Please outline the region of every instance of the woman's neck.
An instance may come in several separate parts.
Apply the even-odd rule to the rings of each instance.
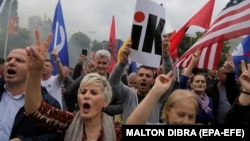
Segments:
[[[204,98],[205,96],[205,92],[201,91],[194,91],[199,97]]]
[[[87,141],[96,141],[98,138],[100,134],[100,132],[102,128],[102,127],[101,123],[97,123],[93,124],[89,124],[85,125],[84,129],[85,127],[85,132],[87,139]]]

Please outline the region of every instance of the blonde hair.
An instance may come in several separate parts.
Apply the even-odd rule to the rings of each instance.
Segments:
[[[198,99],[197,98],[190,90],[182,89],[177,89],[173,91],[168,98],[164,105],[162,110],[162,114],[161,118],[164,122],[168,122],[168,116],[167,111],[169,111],[169,109],[173,108],[176,104],[181,102],[184,101],[190,101],[190,104],[194,104],[194,105],[196,109],[196,113],[198,113],[199,107]]]
[[[106,100],[108,104],[110,103],[112,96],[112,89],[109,83],[105,77],[100,75],[101,74],[95,73],[88,73],[90,74],[86,74],[83,78],[80,84],[80,86],[84,84],[93,84],[93,83],[101,86],[103,94],[104,94],[104,100]],[[80,93],[80,87],[78,90],[78,93]]]

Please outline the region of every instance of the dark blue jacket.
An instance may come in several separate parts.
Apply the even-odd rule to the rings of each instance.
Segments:
[[[23,141],[57,141],[61,140],[61,137],[60,137],[56,134],[44,129],[39,128],[36,124],[31,121],[24,113],[24,107],[22,107],[18,112],[15,118],[15,119],[11,134],[10,135],[10,139],[12,139],[18,137]],[[59,102],[48,93],[46,89],[42,87],[42,92],[43,100],[52,105],[58,108],[60,108],[60,106]],[[4,90],[4,86],[2,84],[0,87],[0,103],[1,101],[2,95]]]

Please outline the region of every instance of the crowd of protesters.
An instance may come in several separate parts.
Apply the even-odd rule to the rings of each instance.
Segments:
[[[52,75],[53,67],[52,62],[45,57],[53,34],[49,34],[45,42],[41,42],[39,29],[35,29],[36,44],[32,46],[12,50],[7,57],[1,59],[0,76],[0,140],[4,140],[18,141],[25,140],[29,141],[80,140],[85,141],[90,140],[99,141],[103,140],[110,141],[122,139],[121,129],[123,124],[145,124],[149,125],[153,124],[174,125],[209,125],[242,124],[249,125],[250,117],[250,64],[246,64],[243,60],[241,63],[241,74],[237,81],[235,75],[235,67],[232,60],[232,56],[228,55],[226,60],[222,66],[218,67],[218,70],[207,70],[207,73],[195,71],[197,63],[200,57],[200,51],[198,50],[192,55],[192,59],[186,68],[179,74],[174,67],[173,62],[169,54],[169,39],[167,35],[163,35],[162,45],[158,47],[162,49],[162,61],[158,68],[154,68],[143,64],[138,66],[136,72],[132,72],[128,70],[130,50],[132,45],[132,41],[125,42],[125,46],[119,50],[120,54],[120,59],[110,74],[107,70],[111,62],[111,53],[107,50],[98,50],[95,54],[94,58],[88,60],[86,55],[79,53],[79,59],[76,63],[71,74],[70,69],[62,64],[56,50],[53,51],[53,57],[59,71],[57,75]],[[178,74],[181,80],[176,79]]]

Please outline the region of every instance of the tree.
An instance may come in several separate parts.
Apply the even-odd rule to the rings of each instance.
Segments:
[[[89,53],[89,50],[90,38],[85,34],[81,32],[76,32],[78,33],[75,33],[70,37],[68,45],[69,58],[70,64],[73,64],[70,66],[74,67],[74,66],[78,61],[80,53],[81,55],[81,50],[83,49],[87,49]]]
[[[4,50],[6,45],[6,54],[8,54],[8,52],[15,48],[24,48],[27,46],[32,44],[32,40],[30,34],[30,33],[27,29],[19,27],[17,34],[8,34],[7,32],[7,28],[9,16],[18,16],[17,10],[18,8],[18,1],[16,0],[7,0],[4,7],[2,12],[0,16],[0,47],[1,45],[0,52],[2,53],[0,56],[4,56]]]
[[[30,36],[35,34],[32,32],[31,34],[30,31],[25,28],[19,28],[18,34],[14,35],[16,34],[12,35],[9,35],[8,45],[9,49],[20,48],[24,48],[28,46],[32,45],[32,43],[34,43],[32,40],[33,35],[32,37]]]
[[[78,33],[75,33],[70,37],[69,42],[69,46],[72,48],[89,49],[90,42],[90,38],[85,34],[81,32],[76,32]]]

